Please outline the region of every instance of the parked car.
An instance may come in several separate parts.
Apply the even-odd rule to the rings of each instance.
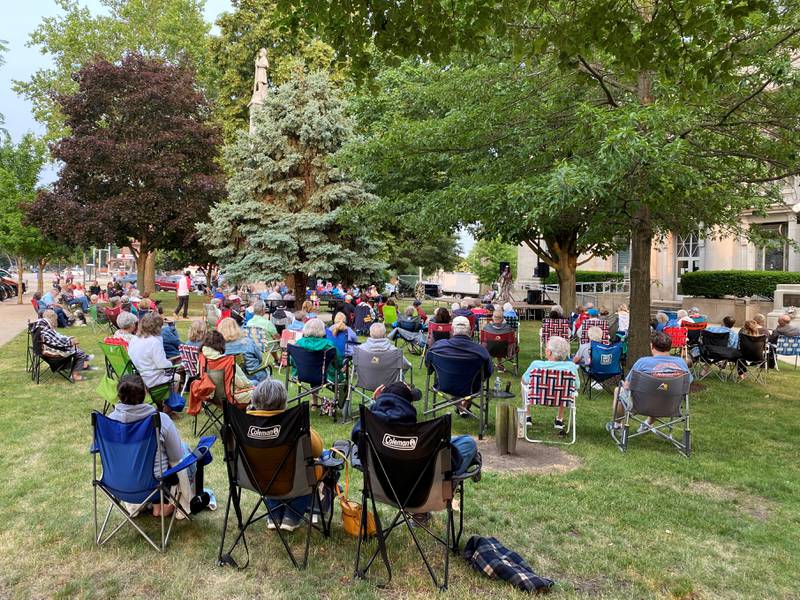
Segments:
[[[116,277],[115,282],[120,283],[123,287],[129,283],[131,283],[135,286],[137,282],[137,273],[130,273],[120,277]]]
[[[0,269],[0,302],[6,299],[18,295],[18,287],[16,278],[5,269]],[[23,281],[23,294],[26,290],[26,285]]]
[[[164,274],[155,277],[155,291],[177,291],[178,287],[178,283],[181,277],[180,275],[162,275]]]

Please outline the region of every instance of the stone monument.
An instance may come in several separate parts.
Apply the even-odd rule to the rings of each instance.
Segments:
[[[778,317],[785,314],[792,314],[792,324],[800,326],[800,316],[794,307],[800,307],[800,284],[778,284],[774,296],[774,305],[773,310],[767,316],[767,327],[772,330],[776,327]]]
[[[253,117],[255,107],[263,105],[268,90],[269,64],[266,48],[261,48],[257,54],[254,63],[254,80],[252,97],[249,103],[250,125],[250,132],[252,133],[254,129]]]

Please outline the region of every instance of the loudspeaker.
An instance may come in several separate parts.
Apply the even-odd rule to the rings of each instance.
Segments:
[[[499,274],[502,275],[505,270],[505,269],[510,267],[510,263],[508,262],[503,261],[499,263]]]
[[[527,304],[532,305],[538,305],[542,303],[542,290],[535,290],[529,289],[527,292]]]
[[[546,279],[549,275],[550,268],[548,264],[544,262],[538,262],[536,267],[534,271],[534,276],[542,279]]]

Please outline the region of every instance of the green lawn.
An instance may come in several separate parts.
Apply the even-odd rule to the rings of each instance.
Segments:
[[[657,439],[635,439],[627,456],[617,450],[603,428],[611,410],[608,393],[578,401],[578,443],[567,450],[580,458],[581,467],[566,474],[541,476],[486,473],[478,484],[467,486],[465,535],[494,535],[528,559],[536,571],[557,581],[553,597],[658,598],[784,598],[799,597],[800,547],[800,473],[795,446],[800,430],[799,373],[789,367],[771,375],[767,386],[713,382],[692,397],[694,456],[688,460]],[[0,349],[0,372],[4,393],[0,423],[0,547],[0,597],[125,598],[264,598],[427,597],[434,590],[406,532],[392,535],[389,553],[396,562],[392,584],[386,591],[351,579],[355,541],[342,533],[337,510],[332,539],[315,538],[306,572],[293,570],[275,534],[263,528],[250,535],[251,565],[243,572],[215,566],[223,512],[200,514],[193,523],[178,523],[166,555],[159,555],[130,530],[100,549],[94,548],[91,501],[90,410],[103,407],[93,391],[101,372],[89,373],[90,380],[72,385],[56,379],[35,387],[25,373],[25,334]],[[494,598],[522,597],[505,585],[471,572],[461,559],[452,560],[449,595]],[[326,442],[348,437],[350,428],[316,416],[311,420]],[[226,499],[224,463],[217,459],[209,468],[207,480],[223,506]],[[527,321],[522,328],[523,362],[526,366],[538,347],[535,325]],[[98,336],[88,327],[75,330],[83,347],[96,354]],[[176,421],[185,440],[192,442],[190,417]],[[478,424],[455,420],[456,432],[475,432]],[[175,306],[171,294],[163,294],[167,313]],[[200,299],[192,296],[192,313],[200,314]],[[139,520],[152,529],[156,522],[146,515]]]

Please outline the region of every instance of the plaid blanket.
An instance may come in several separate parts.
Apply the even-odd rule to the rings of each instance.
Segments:
[[[472,536],[467,542],[463,552],[463,556],[473,569],[483,573],[493,579],[501,579],[508,582],[521,591],[533,592],[547,591],[554,585],[552,580],[536,575],[522,557],[505,547],[494,537],[485,538],[478,536]]]

